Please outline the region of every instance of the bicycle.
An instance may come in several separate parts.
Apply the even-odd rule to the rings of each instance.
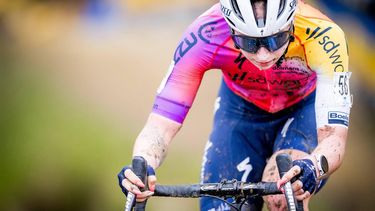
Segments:
[[[187,198],[212,197],[226,202],[231,208],[231,210],[239,211],[246,207],[246,202],[249,197],[269,195],[282,194],[282,193],[277,187],[276,182],[266,182],[250,183],[233,180],[223,180],[218,183],[210,183],[186,185],[156,185],[153,196]],[[290,181],[284,185],[284,195],[285,195],[289,211],[303,211],[303,205],[301,201],[297,202],[294,196]],[[147,185],[146,176],[147,163],[143,157],[134,157],[132,164],[132,168],[135,174]],[[292,161],[289,155],[284,153],[277,155],[276,159],[277,165],[279,171],[280,177],[292,167]],[[126,200],[125,211],[132,211],[134,206],[134,211],[144,211],[146,206],[146,202],[135,203],[136,196],[129,192]],[[234,199],[232,203],[225,200],[230,198]]]

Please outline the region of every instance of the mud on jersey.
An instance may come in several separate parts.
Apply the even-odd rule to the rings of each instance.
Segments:
[[[192,104],[205,72],[211,69],[221,69],[225,82],[232,91],[243,98],[268,112],[275,113],[297,103],[316,89],[316,112],[318,127],[327,124],[337,124],[348,126],[349,112],[351,105],[351,97],[349,89],[348,55],[344,33],[337,25],[316,9],[300,1],[294,23],[295,27],[294,35],[296,39],[290,43],[286,57],[280,66],[274,65],[266,70],[260,70],[242,55],[240,50],[236,49],[230,34],[230,29],[222,15],[219,4],[215,5],[196,19],[187,29],[174,54],[168,73],[160,85],[153,109],[154,112],[177,122],[182,123]]]

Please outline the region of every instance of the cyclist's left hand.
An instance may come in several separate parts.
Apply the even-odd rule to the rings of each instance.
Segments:
[[[317,184],[317,175],[315,167],[313,161],[309,159],[302,159],[293,161],[293,167],[286,173],[284,175],[277,183],[278,187],[279,188],[289,181],[292,181],[292,185],[295,196],[298,201],[301,201],[309,197],[313,194],[316,188]]]

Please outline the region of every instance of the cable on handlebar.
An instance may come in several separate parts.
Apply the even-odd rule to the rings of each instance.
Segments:
[[[240,207],[238,208],[230,202],[229,202],[222,198],[217,196],[210,195],[204,194],[206,195],[201,195],[201,197],[208,197],[216,199],[221,201],[227,204],[237,211],[240,211],[242,207],[245,202],[246,201],[241,202]]]

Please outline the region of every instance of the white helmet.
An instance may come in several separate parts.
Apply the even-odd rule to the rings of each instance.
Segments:
[[[266,5],[265,8],[266,8],[265,15],[266,13],[265,21],[260,21],[255,18],[255,14],[253,10],[253,3],[260,0],[220,0],[222,13],[226,21],[230,26],[234,30],[246,35],[254,37],[263,37],[272,35],[278,32],[285,27],[292,23],[296,11],[297,5],[297,0],[264,0]]]

